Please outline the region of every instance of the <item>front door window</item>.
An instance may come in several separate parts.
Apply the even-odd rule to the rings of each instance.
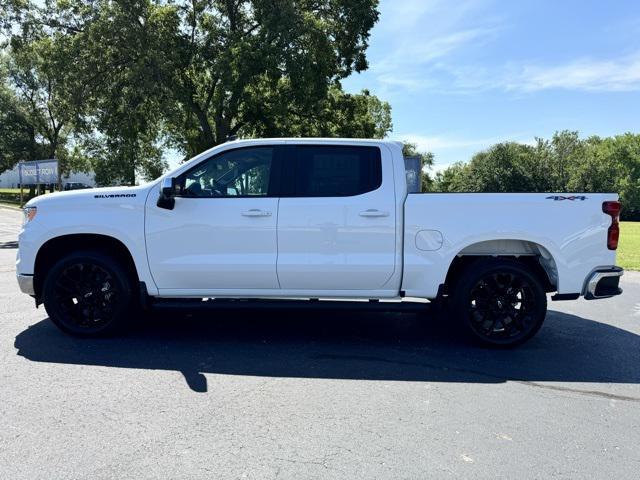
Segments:
[[[273,157],[273,148],[267,148],[262,147],[240,149],[227,152],[201,163],[181,176],[178,185],[181,196],[188,197],[254,197],[267,196],[269,192],[270,176]]]

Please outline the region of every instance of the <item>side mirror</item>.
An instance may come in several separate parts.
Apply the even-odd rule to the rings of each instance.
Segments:
[[[172,210],[175,205],[175,191],[176,179],[172,177],[163,178],[160,189],[160,194],[157,202],[157,206],[161,208]]]

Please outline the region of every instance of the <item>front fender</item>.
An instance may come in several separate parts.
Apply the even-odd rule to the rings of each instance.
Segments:
[[[134,197],[100,197],[86,196],[63,202],[58,199],[50,198],[36,203],[38,210],[36,217],[23,227],[19,235],[19,247],[16,265],[17,274],[34,274],[36,255],[42,246],[52,239],[74,234],[93,234],[111,237],[121,242],[129,250],[140,280],[145,283],[150,294],[158,293],[150,273],[146,253],[144,228],[145,203],[148,191],[144,190]]]

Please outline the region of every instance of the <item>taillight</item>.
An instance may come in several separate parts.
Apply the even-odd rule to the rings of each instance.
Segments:
[[[607,201],[602,204],[602,211],[612,217],[612,223],[608,230],[607,241],[607,246],[609,250],[617,250],[620,230],[619,223],[619,218],[621,210],[621,203],[618,201]]]

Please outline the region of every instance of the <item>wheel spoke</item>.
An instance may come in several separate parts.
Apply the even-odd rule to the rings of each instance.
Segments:
[[[62,309],[71,323],[77,327],[86,328],[97,328],[110,321],[115,309],[119,294],[117,287],[109,272],[98,265],[89,263],[77,263],[69,266],[62,271],[55,284],[54,293]]]
[[[532,315],[535,310],[536,302],[534,291],[527,278],[516,273],[508,272],[500,272],[498,273],[490,273],[480,278],[470,290],[468,312],[471,321],[470,325],[481,337],[495,339],[513,339],[525,335],[533,323]]]

